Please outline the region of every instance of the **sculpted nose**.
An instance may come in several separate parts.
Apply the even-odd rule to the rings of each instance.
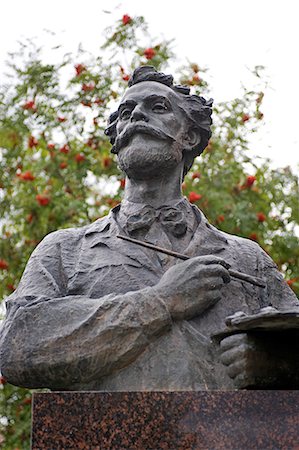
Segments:
[[[131,115],[131,120],[132,122],[139,121],[143,121],[148,122],[148,117],[147,115],[140,107],[136,106],[133,111]]]

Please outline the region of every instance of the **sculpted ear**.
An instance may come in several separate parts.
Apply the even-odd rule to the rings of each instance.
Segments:
[[[198,128],[193,127],[189,129],[185,136],[185,143],[186,149],[191,149],[198,145],[199,144],[201,140],[200,131]]]

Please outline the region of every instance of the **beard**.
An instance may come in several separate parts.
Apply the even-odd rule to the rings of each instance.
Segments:
[[[147,179],[158,178],[168,173],[172,172],[175,167],[182,161],[182,146],[176,141],[167,139],[161,139],[147,134],[146,136],[142,133],[136,133],[130,140],[129,144],[118,152],[118,163],[119,167],[129,178],[138,179]]]

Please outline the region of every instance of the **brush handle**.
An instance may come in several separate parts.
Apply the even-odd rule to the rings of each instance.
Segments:
[[[117,235],[118,238],[122,239],[141,246],[172,256],[178,258],[182,260],[187,260],[191,258],[189,256],[160,247],[153,244],[145,241],[141,241],[127,236],[121,235]],[[241,280],[260,287],[265,289],[266,285],[264,280],[260,278],[256,277],[240,272],[229,269],[228,270],[231,277]]]

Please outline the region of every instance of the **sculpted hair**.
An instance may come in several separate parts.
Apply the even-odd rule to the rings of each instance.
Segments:
[[[141,66],[134,71],[128,83],[129,87],[144,81],[153,81],[158,82],[167,86],[180,95],[182,101],[180,107],[183,111],[189,123],[189,127],[199,132],[201,138],[199,143],[190,150],[184,152],[184,177],[192,166],[194,159],[201,154],[206,147],[211,136],[211,120],[213,99],[205,100],[202,96],[190,95],[190,88],[186,86],[176,85],[173,84],[173,76],[158,72],[153,66]],[[112,145],[114,144],[117,134],[116,128],[118,120],[118,111],[111,114],[108,120],[108,124],[105,133],[109,138]],[[115,151],[112,146],[112,153]]]

